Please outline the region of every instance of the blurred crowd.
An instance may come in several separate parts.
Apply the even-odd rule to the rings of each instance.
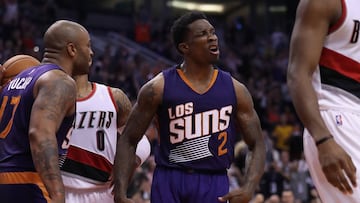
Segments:
[[[260,118],[267,149],[266,170],[252,203],[320,203],[316,190],[313,185],[303,154],[302,141],[302,132],[303,128],[294,111],[288,92],[286,84],[286,74],[288,59],[288,53],[289,33],[277,27],[267,34],[259,34],[245,21],[223,22],[220,18],[209,16],[215,26],[221,49],[221,58],[217,66],[222,69],[229,71],[233,76],[246,85],[252,95],[256,110]],[[134,103],[139,89],[143,84],[167,67],[181,62],[179,56],[171,43],[169,30],[173,19],[159,19],[154,16],[145,8],[134,14],[134,27],[127,32],[119,33],[148,49],[174,62],[173,64],[167,64],[161,61],[149,62],[141,54],[135,53],[123,47],[116,47],[112,44],[108,44],[104,50],[95,54],[90,76],[91,80],[123,89]],[[0,64],[8,58],[16,54],[29,54],[41,59],[41,40],[45,28],[56,19],[56,4],[50,0],[26,0],[22,1],[12,0],[0,0]],[[138,168],[134,176],[128,192],[137,203],[149,203],[151,182],[155,164],[152,154],[142,167]],[[239,139],[235,149],[236,159],[229,171],[229,176],[232,189],[239,187],[244,179],[243,174],[246,169],[245,165],[247,149],[246,145]],[[154,139],[152,144],[156,144],[156,130],[152,129],[147,133]]]

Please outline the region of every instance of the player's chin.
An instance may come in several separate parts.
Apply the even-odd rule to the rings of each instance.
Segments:
[[[215,63],[219,62],[219,57],[220,59],[219,54],[211,54],[209,57],[209,61],[211,61],[211,63]]]
[[[211,64],[217,64],[219,62],[219,58],[217,57],[218,58],[214,58],[216,57],[212,58],[209,60]]]

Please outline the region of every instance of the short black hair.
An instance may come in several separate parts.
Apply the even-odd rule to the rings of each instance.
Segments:
[[[208,20],[205,14],[201,12],[195,11],[190,12],[186,13],[177,19],[173,24],[171,28],[172,41],[176,49],[181,53],[182,52],[178,49],[178,45],[184,41],[188,30],[188,25],[192,23],[197,20],[202,19]]]

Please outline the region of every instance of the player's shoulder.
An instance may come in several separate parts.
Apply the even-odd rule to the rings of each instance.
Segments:
[[[76,92],[76,84],[73,78],[68,74],[62,70],[60,69],[52,69],[48,71],[43,73],[37,80],[35,85],[39,87],[44,86],[54,87],[58,87],[57,89],[61,88],[66,89],[71,93]]]
[[[164,76],[163,72],[158,73],[155,77],[154,77],[144,84],[141,89],[147,89],[152,88],[150,89],[156,88],[154,89],[159,90],[163,89],[164,81]]]
[[[308,16],[314,20],[320,20],[321,18],[322,17],[326,17],[329,21],[336,22],[341,15],[342,13],[343,0],[307,0],[305,1],[300,1],[298,5],[297,12],[297,16],[300,17]]]
[[[75,86],[76,84],[73,78],[68,74],[62,70],[60,69],[53,69],[46,72],[40,77],[41,79],[49,81],[49,82],[54,81],[62,81],[70,83],[74,85]]]
[[[152,106],[147,104],[157,104],[161,103],[163,95],[164,87],[164,77],[163,73],[159,73],[153,78],[147,82],[141,87],[138,95],[138,103],[142,103],[148,106]],[[139,102],[140,101],[145,101],[143,102]]]
[[[235,86],[239,86],[244,87],[244,84],[238,80],[231,76],[231,79],[234,85]]]
[[[158,95],[157,97],[161,96],[162,97],[163,92],[164,88],[164,84],[165,82],[163,73],[159,73],[153,78],[147,82],[142,86],[140,90],[140,94],[150,95],[154,96]]]
[[[36,100],[41,101],[55,101],[59,104],[61,104],[62,108],[67,109],[72,108],[67,114],[68,115],[72,114],[73,110],[75,110],[76,92],[76,84],[73,78],[61,70],[57,69],[52,70],[48,71],[41,75],[36,81],[34,87],[33,92],[36,98]]]
[[[126,93],[121,89],[117,87],[107,86],[106,86],[111,93],[115,99],[118,98],[127,97]]]
[[[127,94],[120,88],[107,85],[99,83],[94,83],[98,86],[102,86],[106,88],[110,95],[110,96],[115,102],[118,107],[121,108],[125,106],[130,106],[131,108],[131,102]]]
[[[232,79],[233,85],[235,92],[235,93],[237,96],[238,97],[243,97],[245,93],[246,94],[249,94],[249,92],[247,88],[244,83],[241,82],[233,77],[231,77]]]

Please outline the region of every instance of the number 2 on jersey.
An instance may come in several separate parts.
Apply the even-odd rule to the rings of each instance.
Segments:
[[[7,122],[6,126],[3,131],[0,132],[0,138],[3,139],[7,136],[11,129],[13,122],[15,113],[19,103],[20,103],[21,96],[15,96],[11,97],[10,103],[8,103],[9,98],[7,97],[9,96],[4,96],[1,104],[0,111],[0,121],[2,121],[4,113],[5,110],[8,105],[13,106],[12,114],[11,119]]]
[[[228,150],[225,146],[225,145],[227,142],[227,132],[221,132],[218,136],[218,140],[222,140],[221,144],[218,147],[218,156],[221,156],[227,153],[228,151]]]

